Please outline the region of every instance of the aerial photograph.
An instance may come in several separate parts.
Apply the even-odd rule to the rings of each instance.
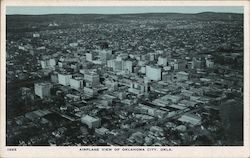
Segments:
[[[186,6],[55,6],[51,7],[39,6],[6,6],[6,146],[174,146],[244,146],[243,106],[244,78],[243,72],[244,62],[244,8],[239,6]]]

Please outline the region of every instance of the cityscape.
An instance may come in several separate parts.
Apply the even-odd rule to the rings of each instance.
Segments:
[[[175,13],[147,13],[125,14],[58,14],[36,15],[6,15],[6,146],[12,146],[243,146],[243,69],[244,53],[243,13],[228,13],[202,12],[193,14]]]

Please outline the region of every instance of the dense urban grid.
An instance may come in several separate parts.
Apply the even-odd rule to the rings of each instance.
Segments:
[[[7,145],[40,146],[54,145],[59,146],[157,146],[212,145],[243,145],[243,15],[239,14],[206,12],[197,14],[172,14],[174,13],[103,15],[99,14],[65,15],[6,15],[7,28],[6,43],[6,104],[7,110],[6,135]]]

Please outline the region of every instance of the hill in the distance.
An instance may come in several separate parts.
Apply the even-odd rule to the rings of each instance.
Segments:
[[[20,29],[27,28],[34,25],[47,26],[49,22],[55,22],[61,25],[67,25],[79,23],[79,24],[90,23],[120,23],[120,24],[124,23],[128,23],[137,21],[139,22],[145,20],[150,21],[151,19],[160,21],[165,20],[188,20],[193,21],[191,20],[206,21],[243,21],[243,14],[229,13],[202,12],[204,13],[191,14],[175,13],[153,13],[131,14],[57,14],[35,15],[6,15],[7,31]]]

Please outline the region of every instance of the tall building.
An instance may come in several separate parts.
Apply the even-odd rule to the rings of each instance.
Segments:
[[[70,74],[60,74],[59,72],[58,76],[58,80],[59,84],[66,86],[69,86],[70,84],[70,80],[72,77],[72,75]]]
[[[194,62],[193,61],[189,61],[188,63],[187,61],[187,69],[194,69]]]
[[[214,66],[214,61],[211,56],[210,54],[209,56],[205,58],[206,66],[208,68],[213,68]]]
[[[161,68],[152,66],[146,66],[146,75],[149,80],[152,80],[157,81],[161,80],[162,75],[162,71]]]
[[[123,62],[123,66],[122,70],[128,72],[128,73],[132,73],[133,71],[133,63],[134,62],[127,60]]]
[[[124,67],[123,61],[120,59],[114,59],[112,60],[108,60],[107,62],[107,66],[111,68],[113,68],[114,71],[122,71],[123,69],[123,65]]]
[[[150,90],[150,85],[149,87],[150,80],[146,77],[144,77],[143,81],[145,88],[145,92],[151,91]]]
[[[86,60],[88,61],[92,61],[93,59],[93,54],[91,53],[86,53]]]
[[[84,73],[84,80],[86,84],[86,87],[96,87],[94,86],[99,85],[100,79],[100,78],[99,74],[91,72],[88,72],[88,71]]]
[[[50,77],[51,77],[51,82],[54,83],[58,83],[58,73],[57,72],[53,72]]]
[[[103,64],[107,64],[107,61],[111,58],[112,52],[111,50],[98,50],[99,54],[100,60],[102,63]]]
[[[156,54],[154,53],[149,53],[149,59],[150,61],[154,61],[156,58]]]
[[[133,62],[129,60],[125,60],[125,61],[119,58],[119,59],[108,60],[107,62],[107,66],[111,68],[113,68],[114,71],[121,71],[131,73],[133,72]]]
[[[144,66],[143,65],[140,69],[140,73],[141,73],[145,74],[146,72],[146,67]]]
[[[203,69],[205,67],[206,63],[205,59],[202,57],[197,57],[199,58],[194,57],[193,60],[194,64],[194,68],[201,69]]]
[[[97,60],[98,55],[97,52],[90,52],[86,53],[86,60],[92,62],[96,60]]]
[[[67,63],[66,65],[66,62],[62,61],[60,61],[59,60],[58,65],[60,68],[66,67]]]
[[[34,87],[35,93],[35,94],[41,98],[42,99],[46,97],[49,97],[50,95],[50,91],[52,87],[52,84],[48,83],[35,83]]]
[[[214,61],[210,60],[206,60],[206,67],[209,68],[214,68]]]
[[[114,67],[114,61],[116,60],[108,60],[107,63],[107,67],[112,68]]]
[[[116,71],[122,71],[123,69],[123,61],[121,60],[116,60],[115,59],[114,64],[113,70]]]
[[[159,56],[158,59],[158,65],[167,66],[167,58],[165,57]]]
[[[170,62],[170,66],[174,69],[172,70],[183,70],[187,69],[187,62],[184,60],[176,59],[172,59],[174,60]]]
[[[55,59],[44,59],[46,60],[41,60],[41,66],[43,69],[50,68],[54,68],[56,64],[56,63]]]
[[[178,70],[179,69],[179,65],[178,62],[174,62],[173,67],[174,70]]]
[[[80,64],[78,62],[74,62],[70,64],[70,68],[74,70],[74,72],[78,72],[79,70]]]
[[[79,90],[83,88],[83,78],[81,77],[76,77],[74,78],[70,78],[69,82],[70,84],[70,86],[72,89]]]

